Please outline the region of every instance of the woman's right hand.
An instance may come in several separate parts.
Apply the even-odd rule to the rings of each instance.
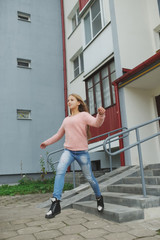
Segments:
[[[40,147],[41,149],[45,149],[47,145],[46,145],[44,141],[43,143],[41,143]]]

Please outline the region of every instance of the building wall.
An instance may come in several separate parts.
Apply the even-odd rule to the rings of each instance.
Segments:
[[[136,1],[128,0],[124,0],[120,1],[118,0],[114,0],[115,11],[117,28],[118,39],[120,52],[121,64],[123,68],[127,68],[131,69],[139,64],[143,61],[151,56],[155,53],[156,46],[154,40],[154,29],[159,22],[159,17],[157,0],[150,1],[140,0],[134,0]]]
[[[85,71],[85,75],[86,75],[92,71],[100,64],[111,55],[113,54],[113,42],[112,38],[111,25],[109,24],[108,26],[104,28],[100,35],[96,38],[94,40],[92,43],[92,44],[85,48],[85,45],[84,48],[84,59]],[[99,47],[100,46],[102,47]]]
[[[160,47],[159,30],[160,32],[159,18],[159,14],[157,0],[149,1],[151,0],[138,0],[134,1],[130,0],[121,0],[123,1],[113,0],[115,1],[110,0],[110,7],[111,21],[113,40],[114,53],[117,77],[123,76],[122,68],[127,68],[132,69],[145,60],[155,54],[155,53]],[[146,116],[146,108],[142,108],[148,101],[149,96],[152,97],[152,102],[154,102],[154,97],[153,93],[155,90],[150,89],[148,97],[146,100],[143,93],[141,97],[141,91],[139,91],[139,97],[137,97],[138,93],[138,87],[137,90],[132,88],[133,92],[128,91],[129,88],[120,88],[119,93],[121,112],[122,126],[130,128],[134,126],[139,123],[150,120],[157,116],[153,112],[155,108],[154,104],[150,104],[148,116]],[[128,151],[125,152],[125,164],[128,165],[137,164],[137,156],[134,160],[135,154],[135,149],[130,152]],[[124,142],[125,147],[129,144],[131,139],[126,138]],[[147,151],[146,164],[150,162],[149,158],[150,156]],[[159,155],[155,161],[159,161]],[[146,149],[149,149],[146,144]],[[157,96],[159,92],[157,89],[157,94]],[[127,91],[127,97],[125,96]]]
[[[67,75],[67,80],[68,94],[75,93],[79,94],[84,99],[86,99],[85,92],[85,85],[83,81],[83,73],[80,74],[76,79],[74,78],[73,63],[73,59],[82,51],[83,41],[83,37],[82,32],[83,34],[82,26],[82,22],[78,25],[74,31],[73,32],[72,23],[72,18],[75,13],[76,9],[80,6],[78,1],[74,1],[66,0],[67,1],[63,1],[64,5],[64,9],[65,27],[65,35],[66,51],[66,55]]]
[[[132,87],[125,87],[124,89],[124,93],[126,105],[126,111],[130,114],[127,114],[127,119],[128,127],[130,128],[140,124],[142,124],[151,120],[157,117],[156,115],[155,108],[155,98],[151,91],[150,90],[134,88]],[[151,164],[155,163],[160,162],[160,158],[159,143],[158,138],[154,138],[151,140],[146,142],[141,145],[142,149],[142,153],[144,164]],[[158,132],[159,126],[158,127],[158,122],[156,122],[141,128],[140,129],[140,138],[142,139],[148,137],[157,132]],[[132,165],[137,164],[139,164],[139,160],[138,156],[137,147],[135,147],[130,150],[131,156],[131,163]],[[130,133],[129,138],[129,144],[136,142],[136,138],[135,131],[134,131]]]
[[[97,69],[106,59],[110,59],[111,55],[113,56],[113,47],[112,40],[111,25],[109,24],[110,20],[109,5],[109,1],[101,1],[103,8],[104,17],[103,19],[105,26],[99,34],[86,46],[85,42],[84,19],[86,12],[87,14],[88,8],[81,18],[81,21],[74,31],[72,28],[72,19],[74,15],[76,10],[79,7],[81,11],[81,5],[80,1],[75,1],[65,0],[64,2],[63,0],[64,6],[65,27],[65,31],[66,39],[65,37],[66,47],[67,76],[68,88],[68,94],[75,93],[79,94],[86,101],[86,95],[84,78],[89,74]],[[112,117],[116,115],[115,105],[113,108],[109,109],[106,114],[106,120],[102,127],[98,129],[91,129],[92,133],[92,137],[96,135],[102,134],[114,128],[116,124],[107,118],[111,114]],[[78,76],[74,79],[73,64],[73,59],[81,52],[83,52],[84,67],[84,71]],[[97,159],[101,159],[101,167],[105,168],[109,167],[108,161],[104,153],[100,152],[95,152],[91,154],[91,161],[95,161]],[[74,168],[79,169],[78,165],[76,163]],[[83,2],[83,8],[87,2],[88,1]]]
[[[80,11],[81,10],[82,10],[89,1],[90,0],[79,0]]]
[[[59,0],[41,0],[37,1],[29,0],[2,0],[0,3],[0,63],[0,103],[1,101],[0,112],[1,117],[0,120],[1,129],[0,140],[0,175],[9,174],[36,173],[40,171],[40,154],[45,155],[45,151],[40,150],[39,146],[41,142],[55,133],[59,127],[64,117],[64,94],[63,71],[62,42],[61,17],[61,8]],[[31,120],[17,120],[17,109],[31,110]],[[31,69],[21,68],[17,67],[17,58],[31,59]],[[17,11],[31,14],[31,22],[22,21],[17,19]],[[62,145],[62,141],[52,146],[47,148],[48,152]]]

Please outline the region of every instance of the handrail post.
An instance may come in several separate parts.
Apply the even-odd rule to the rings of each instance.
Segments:
[[[112,170],[112,157],[113,156],[109,155],[109,159],[110,169],[110,173]],[[111,144],[109,140],[109,152],[111,152]],[[110,133],[107,135],[110,136]]]
[[[75,180],[75,169],[74,160],[72,164],[73,168],[73,187],[75,188],[76,187]]]
[[[137,145],[139,158],[140,170],[141,174],[142,188],[143,192],[143,196],[146,197],[146,189],[145,182],[144,173],[143,164],[142,155],[140,139],[139,130],[138,128],[135,129],[136,133],[137,143],[138,143]]]

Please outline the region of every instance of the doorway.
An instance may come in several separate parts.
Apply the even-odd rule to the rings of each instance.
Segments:
[[[160,117],[160,95],[155,97],[157,109],[158,117]],[[159,123],[160,125],[160,120]]]

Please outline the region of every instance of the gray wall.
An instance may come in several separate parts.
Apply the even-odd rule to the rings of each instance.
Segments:
[[[112,31],[113,42],[114,50],[114,55],[116,70],[116,77],[118,78],[123,75],[121,63],[120,53],[118,35],[117,30],[117,26],[115,8],[115,1],[113,0],[109,0],[110,6],[111,23]],[[126,113],[126,109],[124,97],[124,93],[122,88],[120,89],[119,90],[120,110],[121,112],[122,127],[127,127]],[[130,153],[129,151],[125,151],[125,165],[131,165],[131,160]],[[122,141],[124,142],[124,146],[127,146],[129,142],[129,140],[130,139],[126,138]]]
[[[41,142],[54,134],[60,126],[64,117],[64,94],[63,71],[62,40],[61,15],[60,0],[0,0],[0,175],[30,173],[36,173],[40,171],[40,154],[45,155],[46,150],[41,150],[39,146]],[[17,120],[17,109],[24,109],[31,110],[31,116],[32,120]],[[31,69],[17,68],[17,58],[31,59]],[[17,19],[17,11],[24,12],[31,14],[31,22],[21,21]],[[53,145],[48,147],[46,151],[52,151],[63,146],[63,140]]]

